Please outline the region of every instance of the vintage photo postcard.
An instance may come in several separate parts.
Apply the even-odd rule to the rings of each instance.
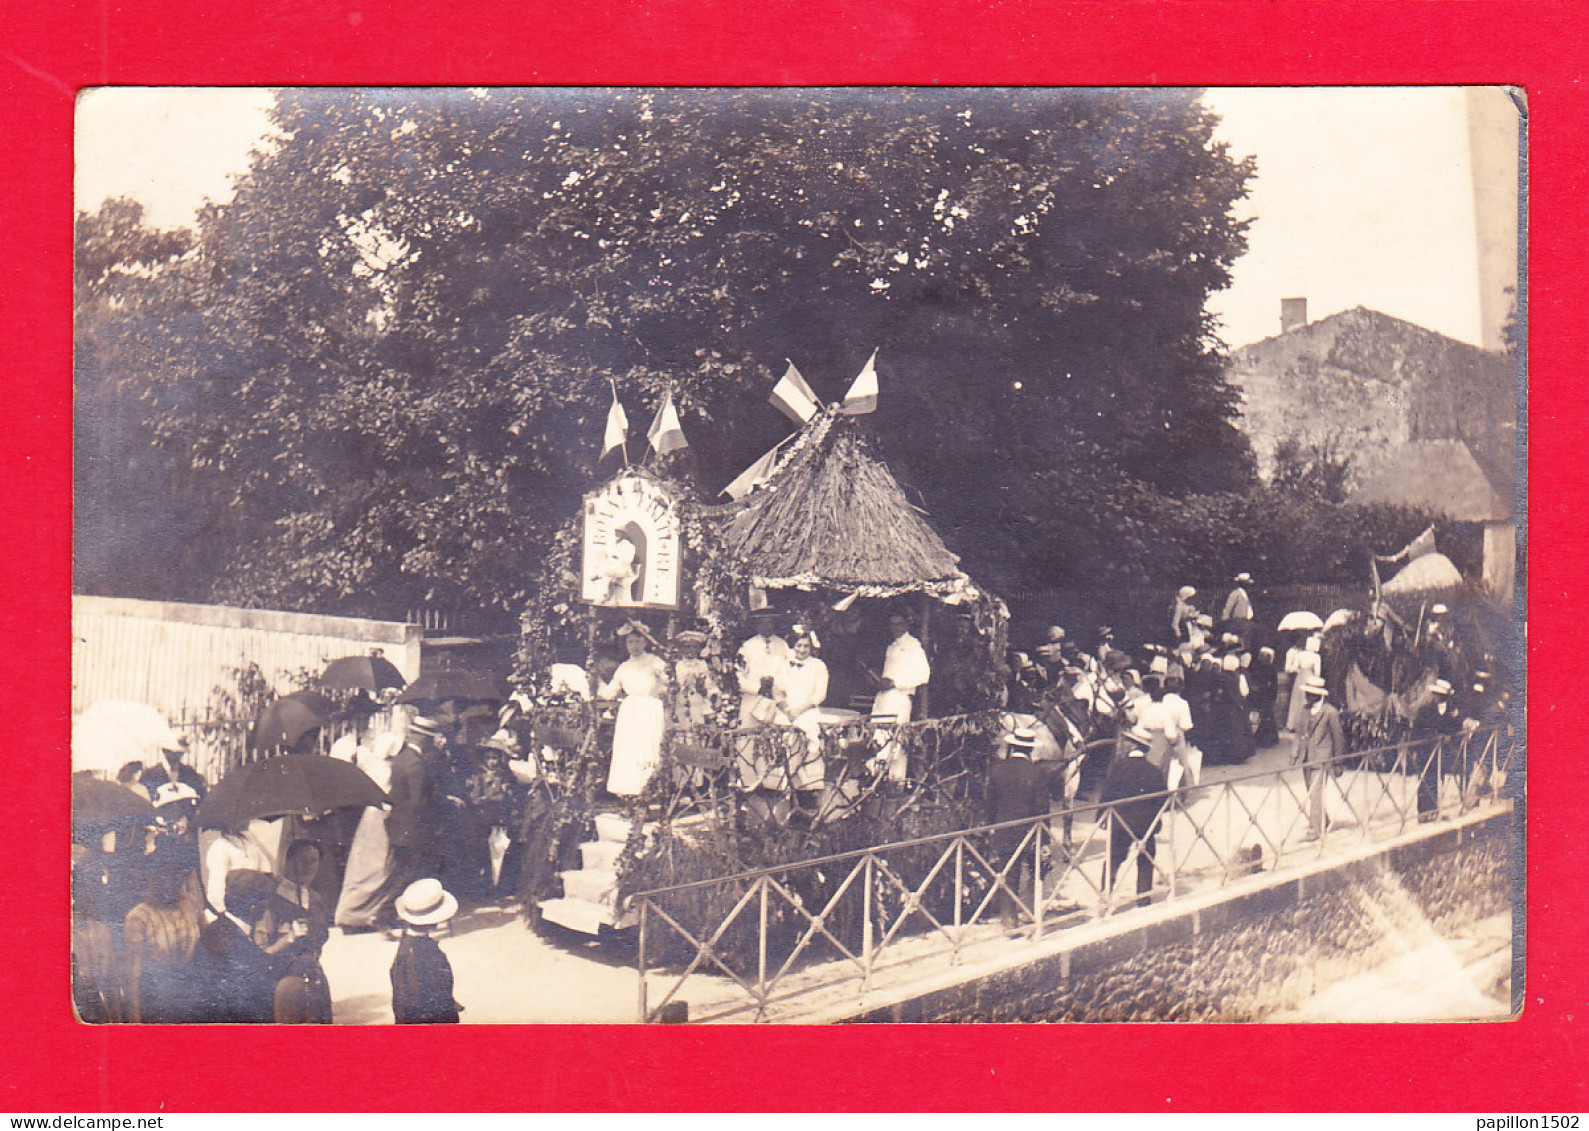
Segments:
[[[81,92],[76,117],[71,800],[71,1007],[85,1024],[822,1024],[844,1022],[1342,1022],[1510,1020],[1521,1010],[1523,937],[1526,286],[1520,272],[1526,103],[1514,88],[102,88]]]

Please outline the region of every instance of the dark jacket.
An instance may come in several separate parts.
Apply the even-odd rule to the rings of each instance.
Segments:
[[[276,981],[269,958],[244,931],[224,916],[201,929],[197,955],[199,978],[197,1014],[206,1023],[267,1024],[274,1020],[273,994]]]
[[[986,796],[988,823],[997,823],[1042,815],[1048,812],[1052,779],[1048,769],[1027,757],[1012,755],[992,764],[988,772]]]
[[[392,808],[385,823],[389,843],[395,848],[422,848],[431,845],[436,835],[442,796],[436,755],[427,748],[411,742],[403,748],[392,762],[391,779],[387,794]]]
[[[460,1009],[453,997],[453,973],[449,962],[434,939],[427,935],[406,934],[401,941],[390,973],[394,1016],[397,1024],[457,1024],[460,1020]]]
[[[1154,766],[1147,757],[1122,754],[1115,757],[1106,772],[1101,791],[1101,801],[1111,803],[1119,819],[1138,836],[1144,836],[1152,826],[1166,799],[1158,796],[1136,801],[1141,795],[1158,793],[1166,789],[1166,778],[1163,770]]]

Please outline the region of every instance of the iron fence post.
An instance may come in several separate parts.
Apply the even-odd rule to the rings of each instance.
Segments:
[[[862,939],[863,971],[862,994],[866,993],[870,987],[873,962],[873,935],[872,914],[874,857],[869,853],[865,858],[863,873],[863,922]]]
[[[639,1021],[643,1024],[649,1022],[647,996],[647,960],[646,956],[649,900],[642,898],[640,904],[640,915],[638,929],[637,952],[637,962],[639,982],[638,989],[638,999]]]
[[[768,992],[766,984],[768,916],[768,902],[767,898],[769,878],[763,875],[759,885],[759,944],[757,989],[762,998],[764,1010]]]
[[[1047,818],[1042,823],[1034,827],[1033,846],[1034,855],[1033,876],[1033,915],[1034,923],[1033,942],[1039,940],[1043,932],[1043,910],[1045,901],[1043,889],[1043,875],[1042,864],[1043,850],[1049,827]]]
[[[961,960],[961,945],[963,937],[962,901],[964,897],[963,867],[964,841],[962,837],[957,837],[954,844],[955,860],[954,923],[954,941],[951,956],[951,965],[958,965]]]

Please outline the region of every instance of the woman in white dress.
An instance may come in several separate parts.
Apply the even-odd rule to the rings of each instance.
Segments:
[[[622,699],[615,722],[612,758],[606,791],[617,796],[638,796],[660,764],[662,739],[665,722],[664,696],[667,688],[666,664],[662,659],[648,651],[648,641],[642,629],[631,623],[619,631],[626,641],[628,658],[599,689],[599,697],[606,700]]]
[[[792,786],[798,790],[821,789],[824,783],[824,765],[821,753],[818,713],[826,698],[829,678],[827,666],[813,654],[818,644],[814,633],[802,633],[796,628],[797,634],[791,659],[775,680],[774,691],[779,714],[775,721],[798,729],[807,736],[807,753],[791,767]]]
[[[1322,677],[1322,665],[1320,652],[1322,639],[1318,634],[1308,636],[1302,649],[1293,649],[1287,654],[1286,668],[1293,676],[1286,722],[1286,728],[1294,734],[1300,732],[1307,718],[1308,705],[1305,689],[1310,677]]]

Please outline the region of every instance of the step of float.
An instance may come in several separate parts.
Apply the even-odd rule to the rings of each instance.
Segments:
[[[565,897],[597,904],[612,905],[616,894],[617,874],[609,869],[580,869],[560,872]]]
[[[588,869],[615,869],[625,847],[625,842],[601,840],[584,842],[579,845],[583,868]]]
[[[604,812],[595,814],[594,821],[598,840],[616,842],[621,845],[627,842],[634,826],[631,819],[621,814]],[[654,829],[655,824],[645,825],[645,831],[648,835]]]
[[[566,928],[592,935],[598,934],[602,926],[618,926],[613,908],[585,901],[563,897],[542,901],[539,905],[543,918]]]

